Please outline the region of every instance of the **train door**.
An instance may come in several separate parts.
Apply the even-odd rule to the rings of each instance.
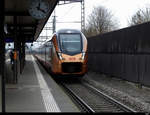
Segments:
[[[42,59],[46,60],[45,59],[45,47],[43,45],[41,49],[42,51],[41,50],[42,55],[42,57],[41,55]]]
[[[46,44],[46,61],[49,62],[50,62],[51,58],[51,42],[49,40]]]
[[[53,42],[51,42],[50,53],[51,60],[50,60],[52,64],[53,56]]]

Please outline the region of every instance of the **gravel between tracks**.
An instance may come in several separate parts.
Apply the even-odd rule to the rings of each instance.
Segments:
[[[88,72],[82,79],[88,82],[98,88],[105,92],[107,94],[113,97],[117,100],[122,102],[128,106],[134,108],[135,111],[140,112],[150,112],[150,88],[143,87],[141,88],[137,87],[137,84],[132,83],[113,77],[107,76],[103,74],[100,74],[92,72]]]

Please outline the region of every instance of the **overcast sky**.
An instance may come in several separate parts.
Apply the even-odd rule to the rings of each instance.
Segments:
[[[120,27],[118,28],[123,28],[128,26],[128,22],[127,22],[130,18],[137,10],[137,9],[142,8],[149,6],[150,8],[150,0],[85,0],[85,23],[89,15],[92,11],[94,7],[96,7],[100,6],[100,5],[105,7],[112,12],[117,19],[120,23]],[[70,28],[81,29],[81,23],[64,23],[67,22],[77,22],[81,21],[81,3],[71,3],[73,4],[60,5],[55,8],[55,12],[57,17],[56,18],[57,21],[56,26],[56,32],[58,29],[65,28]],[[40,36],[44,36],[46,35],[50,36],[52,35],[52,31],[50,30],[46,33],[44,30],[40,35]],[[53,14],[52,14],[49,20],[49,22],[52,22],[53,16]],[[52,28],[52,24],[50,23],[48,24],[49,28],[51,26]]]
[[[88,16],[92,11],[94,7],[97,7],[101,5],[105,7],[113,13],[116,18],[120,21],[120,28],[126,27],[127,25],[127,21],[139,8],[143,8],[149,5],[150,7],[150,0],[85,0],[85,20],[87,20]],[[57,6],[56,10],[57,20],[60,21],[60,20],[65,21],[80,21],[81,17],[80,18],[81,14],[80,11],[81,7],[80,3],[76,3],[72,4],[65,5],[59,6]],[[64,27],[68,27],[73,26],[80,29],[80,24],[73,24],[69,26],[68,24]],[[57,23],[57,28],[63,28],[64,22],[63,24]]]

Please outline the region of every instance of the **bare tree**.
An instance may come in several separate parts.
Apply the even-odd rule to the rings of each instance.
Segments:
[[[101,6],[94,8],[94,9],[87,20],[88,24],[86,25],[85,34],[87,36],[91,36],[107,32],[117,29],[118,25],[118,24],[113,15],[109,10],[102,6]]]
[[[131,18],[128,22],[129,26],[131,26],[139,24],[150,21],[150,8],[146,8],[144,9],[139,9]]]

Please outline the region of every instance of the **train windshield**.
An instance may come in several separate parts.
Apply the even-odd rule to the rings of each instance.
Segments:
[[[79,34],[70,34],[66,33],[68,34],[60,34],[59,38],[60,36],[60,44],[62,52],[66,53],[64,52],[69,53],[75,53],[83,51],[82,50],[82,46],[81,41],[82,43],[81,39],[81,35]]]

